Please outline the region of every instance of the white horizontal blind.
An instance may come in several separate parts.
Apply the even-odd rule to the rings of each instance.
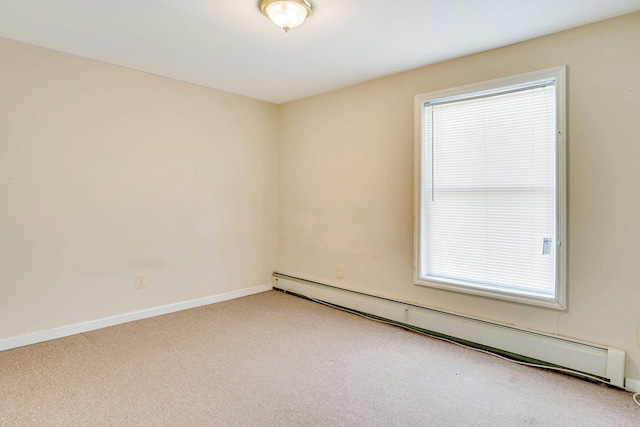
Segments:
[[[500,93],[471,94],[467,97],[425,103],[423,107],[423,162],[421,248],[420,271],[423,279],[445,280],[466,286],[545,298],[555,298],[556,282],[556,95],[554,80],[543,83],[539,82]]]

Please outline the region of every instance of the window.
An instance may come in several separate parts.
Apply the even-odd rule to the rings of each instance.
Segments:
[[[566,262],[565,201],[565,66],[417,96],[416,97],[416,173],[415,284],[561,309],[565,308],[565,266]]]

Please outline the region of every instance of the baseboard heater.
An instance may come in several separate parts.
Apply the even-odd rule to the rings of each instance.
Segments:
[[[625,350],[584,342],[578,340],[497,323],[394,300],[287,275],[274,271],[272,278],[273,287],[361,312],[402,323],[472,343],[552,364],[595,376],[608,380],[610,384],[619,387],[624,387]]]

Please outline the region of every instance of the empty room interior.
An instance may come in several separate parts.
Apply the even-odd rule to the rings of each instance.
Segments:
[[[139,0],[0,0],[0,425],[640,425],[640,240],[640,0],[441,1],[437,0]]]

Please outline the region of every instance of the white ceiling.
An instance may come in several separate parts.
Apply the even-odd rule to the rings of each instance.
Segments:
[[[640,10],[640,0],[312,0],[315,10],[304,24],[286,34],[260,13],[257,0],[0,0],[0,36],[176,79],[272,102],[279,103],[331,90],[417,67],[518,42],[619,15]]]

